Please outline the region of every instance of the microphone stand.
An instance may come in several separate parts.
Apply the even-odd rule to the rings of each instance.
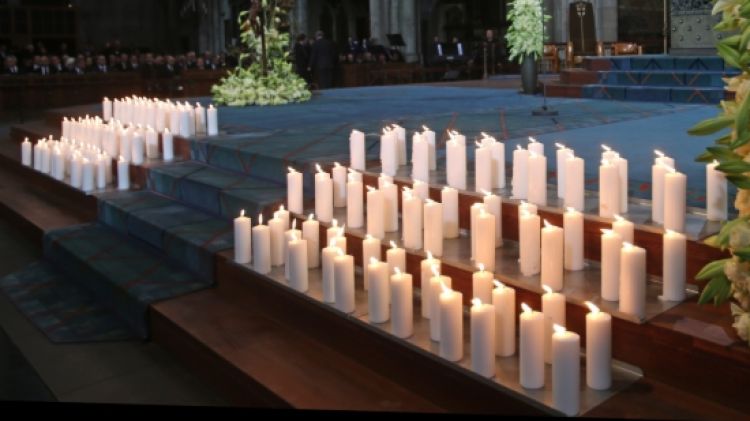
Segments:
[[[532,111],[532,116],[556,116],[559,114],[558,111],[551,108],[547,105],[546,89],[546,85],[543,81],[543,105],[539,108]],[[542,60],[544,56],[545,27],[544,14],[544,0],[540,0],[541,17],[542,31]],[[547,74],[543,69],[542,74],[543,75]]]

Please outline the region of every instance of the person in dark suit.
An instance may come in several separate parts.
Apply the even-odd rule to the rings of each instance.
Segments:
[[[171,78],[176,76],[180,74],[180,68],[177,66],[176,61],[174,56],[168,55],[170,56],[166,56],[165,64],[161,67],[161,72],[160,76],[164,78]]]
[[[308,68],[310,61],[311,48],[309,43],[305,34],[299,34],[296,39],[293,52],[294,56],[295,72],[301,76],[308,84],[311,83],[311,76]]]
[[[318,89],[327,89],[333,86],[333,76],[337,59],[336,47],[333,42],[325,38],[323,31],[316,31],[316,40],[312,47],[308,70],[314,72],[318,85]]]
[[[17,60],[15,56],[11,55],[7,55],[4,61],[4,74],[9,75],[19,75],[22,73],[21,70],[17,64]]]
[[[51,69],[49,63],[49,59],[45,54],[44,56],[40,56],[39,62],[37,67],[35,73],[40,75],[43,76],[49,76],[51,73]]]
[[[56,55],[54,55],[50,57],[50,69],[52,74],[60,74],[65,72],[65,68],[62,64],[60,57]]]
[[[457,59],[461,60],[465,58],[466,54],[463,43],[457,37],[453,37],[451,44],[450,53]]]
[[[433,42],[432,47],[430,53],[431,53],[430,62],[432,65],[441,63],[445,61],[446,53],[445,47],[441,41],[440,41],[439,37],[435,36]]]
[[[96,58],[96,64],[91,68],[92,72],[99,73],[107,73],[109,72],[109,68],[107,64],[106,57],[103,55],[98,55]]]

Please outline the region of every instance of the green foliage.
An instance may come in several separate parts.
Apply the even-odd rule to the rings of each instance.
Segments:
[[[509,9],[507,17],[511,24],[508,29],[505,37],[510,48],[510,53],[509,60],[516,60],[520,63],[526,55],[532,55],[536,58],[541,57],[543,50],[543,45],[542,4],[541,0],[513,0],[509,5]],[[544,22],[550,19],[550,15],[544,15]]]

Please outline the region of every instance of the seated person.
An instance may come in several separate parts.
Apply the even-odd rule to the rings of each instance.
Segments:
[[[465,60],[467,55],[462,42],[457,37],[453,37],[449,50],[449,54],[460,60]]]
[[[438,36],[435,36],[433,40],[432,46],[429,53],[429,62],[434,65],[435,64],[440,64],[446,60],[446,55],[445,47],[440,40]]]
[[[11,55],[7,55],[4,61],[4,74],[9,75],[20,75],[22,72],[17,64],[17,60],[15,56]]]

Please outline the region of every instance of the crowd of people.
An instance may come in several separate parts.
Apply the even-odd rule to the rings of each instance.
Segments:
[[[0,43],[0,58],[3,64],[3,75],[28,75],[32,74],[44,76],[59,74],[67,74],[80,75],[94,73],[127,72],[139,72],[147,77],[168,77],[191,71],[214,70],[234,66],[233,58],[222,53],[213,53],[209,51],[198,53],[191,51],[184,54],[163,54],[122,47],[118,41],[105,44],[100,50],[88,47],[77,52],[71,51],[65,42],[61,44],[53,51],[49,51],[43,43],[29,44],[16,50]]]

